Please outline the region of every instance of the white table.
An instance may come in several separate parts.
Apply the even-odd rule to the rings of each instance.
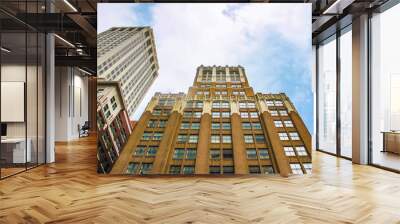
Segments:
[[[28,143],[25,152],[25,138],[4,138],[6,139],[1,139],[1,147],[2,153],[8,151],[8,150],[12,150],[12,163],[22,163],[31,162],[31,148],[32,142],[30,138],[27,138],[26,142]]]

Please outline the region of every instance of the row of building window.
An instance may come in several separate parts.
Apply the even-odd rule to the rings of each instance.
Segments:
[[[166,120],[150,120],[148,123],[148,127],[151,128],[164,128],[166,123]],[[250,129],[254,129],[258,130],[262,129],[261,124],[258,122],[252,123],[246,122],[242,122],[242,128],[246,130]],[[212,122],[211,127],[213,129],[219,129],[230,130],[231,128],[231,124],[227,122],[219,123]],[[181,124],[180,129],[192,129],[196,130],[200,129],[200,123],[196,122],[190,123],[184,122],[182,123]],[[274,121],[275,126],[278,127],[283,127],[283,123],[286,127],[294,127],[292,121],[288,120],[283,121],[285,122],[279,121]],[[213,118],[219,118],[221,115],[218,111]],[[227,117],[226,113],[224,117]]]
[[[138,156],[155,157],[157,152],[158,148],[157,146],[150,146],[146,148],[146,146],[138,146],[134,152],[134,156]],[[194,160],[196,157],[196,149],[181,149],[179,148],[174,151],[173,159],[182,159],[184,158]],[[269,159],[269,153],[267,149],[259,149],[257,150],[252,148],[246,150],[248,159]],[[292,156],[296,156],[295,149],[298,156],[307,156],[308,154],[304,146],[298,146],[294,148],[285,146],[284,149],[285,155],[290,157]],[[210,149],[210,159],[217,160],[221,159],[221,151],[218,149]],[[258,150],[258,156],[256,155]],[[226,153],[229,154],[231,153]]]
[[[210,84],[200,84],[200,88],[210,88],[213,86]],[[216,83],[215,88],[227,88],[227,85],[225,84],[217,84]],[[240,84],[231,84],[230,87],[233,88],[242,88],[242,85]]]
[[[210,91],[203,91],[199,90],[201,91],[196,91],[196,95],[208,95],[206,96],[210,95]],[[239,95],[243,96],[246,95],[244,91],[238,91],[234,90],[236,91],[232,91],[232,95]],[[214,94],[217,95],[227,95],[227,91],[215,91]]]
[[[140,164],[135,162],[131,162],[128,166],[126,173],[131,174],[150,174],[153,167],[153,163],[144,163]],[[169,169],[169,174],[195,174],[195,166],[191,165],[179,166],[181,165],[171,165]],[[273,174],[275,169],[270,165],[266,165],[262,166],[258,166],[250,165],[248,168],[250,174]],[[234,174],[234,166],[223,166],[221,171],[221,166],[209,166],[209,174]],[[290,165],[293,173],[298,174],[303,174],[300,164],[296,163]],[[303,165],[307,172],[311,172],[312,166],[311,164],[307,164],[303,164]]]
[[[148,140],[159,141],[162,139],[163,133],[159,132],[145,132],[142,136],[142,140]],[[278,133],[280,140],[284,141],[291,140],[301,140],[297,132],[288,132],[290,133],[282,132]],[[264,135],[254,135],[254,139],[252,135],[244,135],[245,143],[262,143],[266,141]],[[217,135],[211,135],[211,143],[231,143],[231,135],[225,135],[221,136]],[[178,135],[178,142],[181,143],[189,142],[190,143],[198,143],[198,135]],[[192,129],[199,129],[199,123],[192,123]],[[223,123],[223,128],[228,128],[228,124],[230,129],[230,123]],[[254,128],[257,123],[253,123],[253,128]],[[256,127],[261,129],[261,126],[256,125]],[[188,123],[184,123],[182,124],[189,125]],[[219,123],[214,125],[220,125]]]

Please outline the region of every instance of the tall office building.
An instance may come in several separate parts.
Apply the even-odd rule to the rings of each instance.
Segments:
[[[126,143],[129,135],[131,134],[132,130],[131,124],[126,111],[124,100],[122,99],[120,86],[119,82],[113,81],[98,80],[97,87],[97,119],[98,141],[98,149],[97,153],[98,167],[98,173],[108,173],[111,169],[113,164],[119,156],[122,149]]]
[[[312,168],[311,161],[311,137],[306,127],[291,101],[284,93],[272,94],[254,93],[249,84],[243,67],[199,66],[193,85],[187,93],[169,94],[156,93],[147,106],[122,152],[112,169],[111,173],[118,174],[124,173],[131,174],[244,174],[278,173],[282,175],[310,173]]]
[[[118,81],[121,85],[123,98],[126,103],[128,115],[131,117],[143,98],[145,94],[158,75],[158,71],[159,67],[156,52],[154,37],[152,29],[148,27],[114,27],[103,32],[98,35],[97,64],[98,77],[110,81]]]

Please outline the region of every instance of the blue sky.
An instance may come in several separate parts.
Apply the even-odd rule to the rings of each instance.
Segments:
[[[313,98],[311,80],[311,4],[191,4],[152,4],[148,3],[136,4],[127,3],[117,4],[102,3],[98,5],[98,33],[114,26],[149,26],[153,28],[160,67],[159,76],[140,105],[133,118],[138,119],[152,96],[157,92],[186,92],[192,83],[198,65],[242,65],[245,69],[250,83],[253,87],[255,92],[270,93],[285,93],[289,96],[312,134],[313,130]]]

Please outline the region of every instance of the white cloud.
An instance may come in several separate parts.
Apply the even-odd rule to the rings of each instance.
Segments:
[[[159,75],[141,103],[133,118],[138,119],[144,110],[147,104],[155,92],[187,92],[188,88],[192,85],[196,70],[199,65],[242,65],[248,70],[246,65],[258,66],[267,65],[271,62],[256,61],[258,55],[266,49],[276,49],[272,42],[267,42],[267,36],[273,34],[278,36],[299,49],[311,48],[311,9],[309,4],[213,4],[153,4],[150,10],[151,21],[147,25],[152,27],[155,35],[157,51],[160,66]],[[128,7],[124,5],[111,9],[107,6],[99,9],[99,17],[107,16],[109,20],[99,23],[99,27],[130,25],[138,24],[138,20],[140,7],[130,8],[131,15],[125,11]],[[266,71],[261,68],[253,68],[254,71]],[[263,82],[272,82],[273,78],[267,78]],[[285,55],[291,52],[280,52]]]
[[[100,33],[114,26],[134,26],[138,23],[138,19],[135,13],[133,13],[135,9],[136,5],[135,4],[117,3],[98,3],[97,7],[98,13],[98,17],[97,32]]]

